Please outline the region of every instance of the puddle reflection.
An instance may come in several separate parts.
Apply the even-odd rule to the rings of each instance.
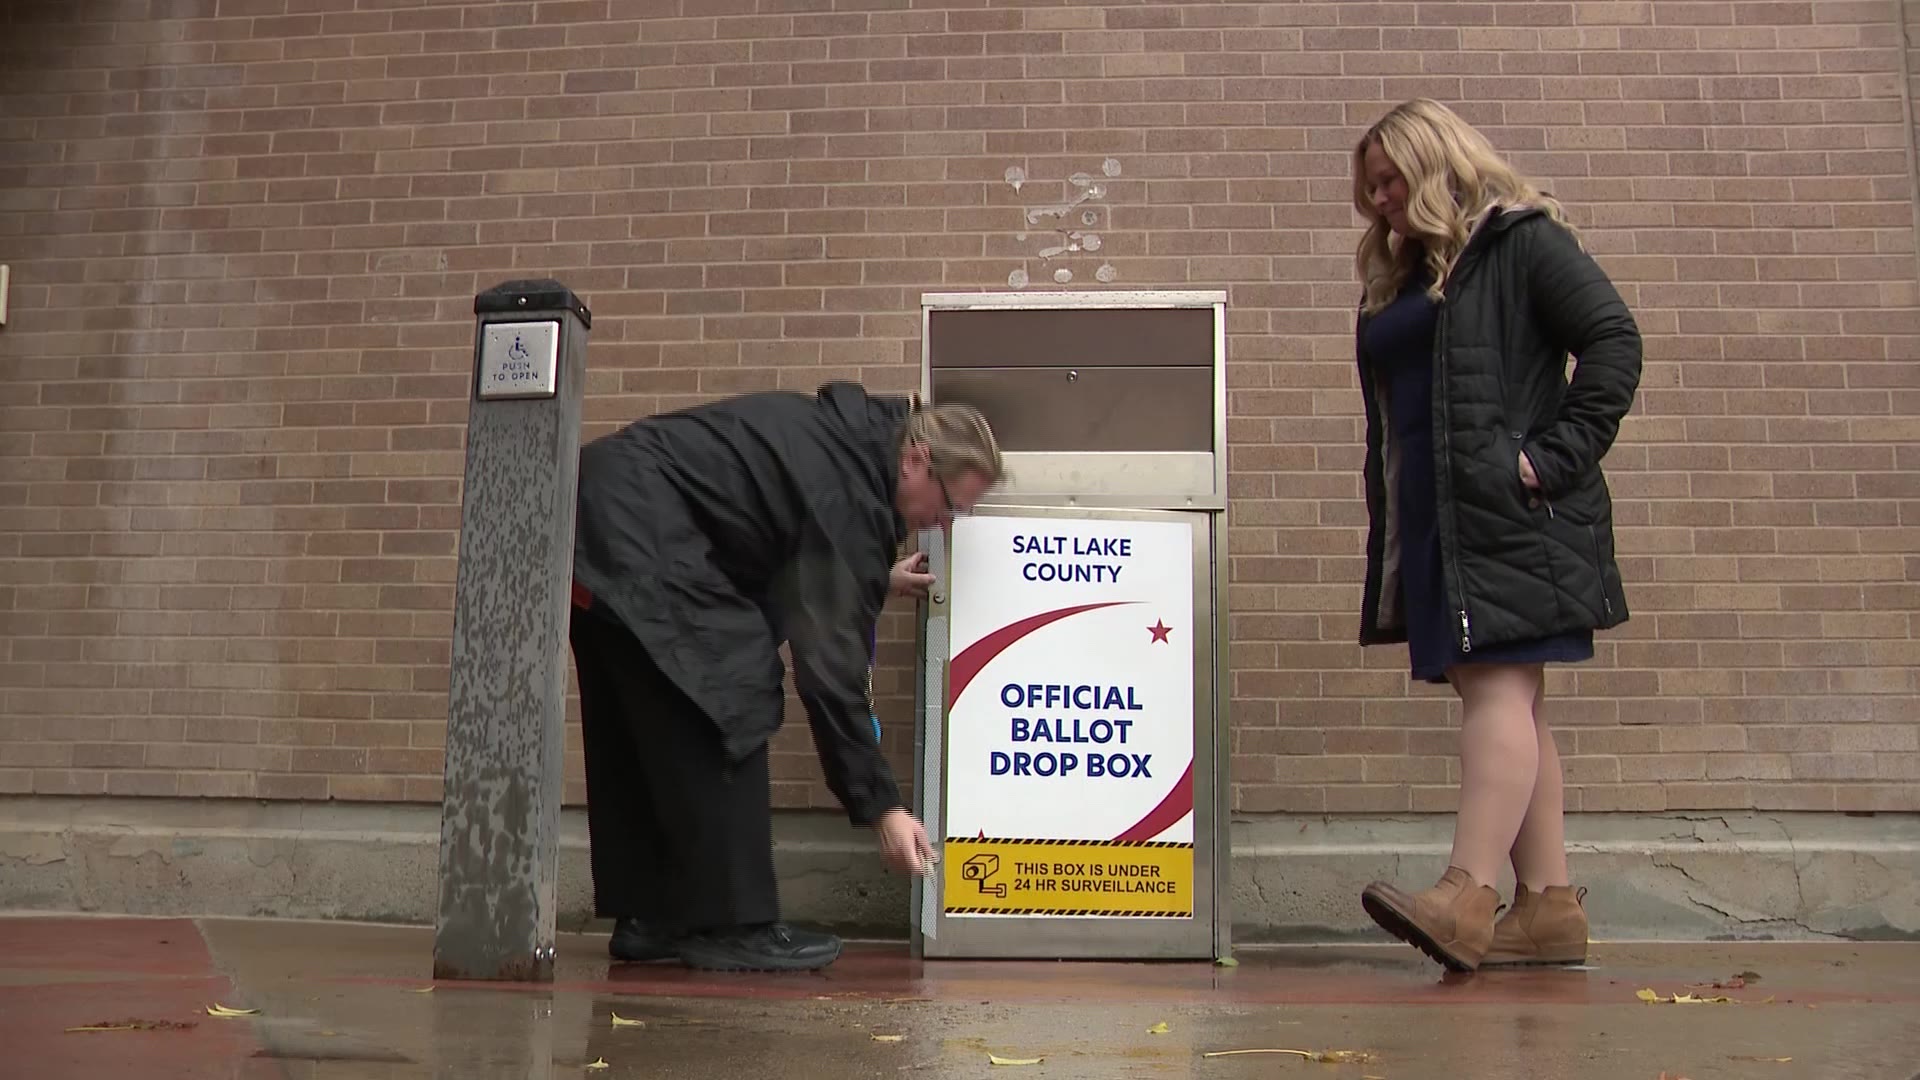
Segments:
[[[576,1070],[555,1065],[555,998],[549,994],[532,992],[472,994],[442,991],[431,994],[431,1029],[435,1080],[549,1080],[556,1075],[577,1076]]]

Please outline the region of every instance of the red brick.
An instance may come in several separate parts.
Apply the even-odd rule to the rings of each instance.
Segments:
[[[6,96],[0,230],[20,237],[8,342],[37,363],[0,412],[1,459],[0,626],[22,721],[68,725],[0,775],[4,791],[271,798],[437,799],[441,724],[472,291],[522,265],[561,267],[597,308],[589,429],[722,393],[851,376],[899,389],[916,385],[918,289],[999,285],[1023,254],[1016,207],[1057,199],[1063,176],[1119,160],[1098,225],[1125,287],[1229,284],[1232,643],[1235,805],[1240,812],[1403,813],[1453,808],[1447,697],[1406,683],[1399,656],[1354,647],[1362,539],[1358,404],[1352,386],[1349,148],[1387,100],[1442,95],[1566,200],[1649,336],[1641,398],[1608,461],[1634,622],[1603,638],[1596,663],[1554,679],[1572,806],[1581,809],[1920,809],[1913,768],[1913,551],[1920,307],[1900,83],[1909,60],[1882,35],[1884,6],[1831,2],[1246,5],[1221,3],[760,13],[747,0],[715,0],[690,18],[653,0],[560,1],[252,17],[205,51],[111,73],[74,47],[33,57],[36,94]],[[798,728],[775,743],[781,805],[829,806]],[[904,703],[907,619],[890,617],[883,684]],[[1013,160],[1035,177],[1018,196],[1001,179]],[[141,139],[164,151],[159,169],[128,158]]]

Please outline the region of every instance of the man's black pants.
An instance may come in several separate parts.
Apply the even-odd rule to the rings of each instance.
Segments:
[[[599,918],[633,917],[672,933],[778,921],[779,905],[772,858],[768,753],[765,745],[741,762],[729,763],[717,725],[658,668],[637,639],[612,616],[575,607],[569,632],[579,685],[588,801],[591,866]]]

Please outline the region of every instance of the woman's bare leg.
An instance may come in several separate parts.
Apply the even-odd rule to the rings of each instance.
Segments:
[[[1531,800],[1511,850],[1511,860],[1517,882],[1527,887],[1530,892],[1539,893],[1552,886],[1565,886],[1570,883],[1565,841],[1564,816],[1564,783],[1557,747],[1547,721],[1545,706],[1545,681],[1541,678],[1531,708],[1538,742],[1537,770]]]
[[[1543,677],[1542,666],[1526,664],[1470,664],[1454,667],[1448,674],[1463,703],[1461,742],[1462,783],[1451,864],[1470,874],[1478,885],[1491,885],[1513,853],[1536,792],[1541,763],[1543,730],[1535,723],[1534,710]]]

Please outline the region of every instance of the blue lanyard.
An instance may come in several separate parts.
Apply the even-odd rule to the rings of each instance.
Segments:
[[[874,695],[873,679],[874,669],[877,662],[877,623],[870,632],[869,644],[870,648],[870,661],[866,679],[866,696],[876,744],[881,741],[881,726],[877,714],[877,707]]]

